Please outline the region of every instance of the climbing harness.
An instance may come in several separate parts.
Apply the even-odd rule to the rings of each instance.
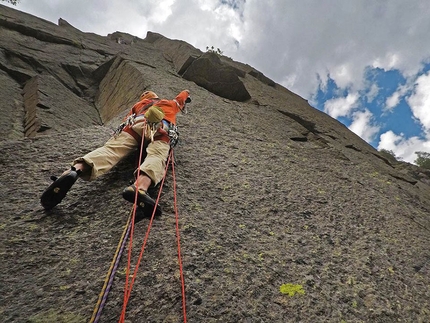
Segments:
[[[148,122],[149,133],[149,137],[152,143],[154,140],[154,136],[157,132],[162,126],[162,123],[160,122],[154,123],[150,123]]]
[[[131,115],[115,129],[113,133],[113,137],[117,138],[119,134],[123,131],[126,126],[131,127],[135,124],[136,114],[132,113],[134,114]]]
[[[136,122],[136,118],[140,116],[143,116],[146,111],[157,102],[160,100],[158,99],[153,99],[148,103],[140,108],[138,114],[134,113],[126,118],[114,131],[112,135],[112,136],[116,138],[123,130],[128,128],[131,129],[131,128]]]
[[[99,321],[103,308],[105,304],[122,254],[125,248],[126,242],[128,238],[128,254],[125,283],[124,292],[123,304],[119,323],[124,323],[128,303],[130,299],[132,288],[136,278],[138,269],[145,249],[155,214],[156,208],[153,210],[138,258],[133,273],[131,273],[131,260],[135,219],[136,215],[138,190],[136,190],[135,200],[128,220],[114,256],[96,305],[91,318],[90,323],[96,323]],[[182,307],[184,323],[187,323],[186,312],[185,281],[184,280],[181,251],[180,243],[179,220],[177,207],[176,180],[174,165],[174,156],[173,149],[171,149],[167,160],[164,175],[162,179],[155,204],[158,205],[168,168],[171,164],[173,182],[174,206],[176,222],[176,235],[178,250],[178,260],[180,273],[182,300]],[[139,159],[138,164],[142,164],[142,154],[144,147],[144,140],[141,140]],[[137,169],[137,178],[140,174],[140,166]],[[147,125],[146,123],[143,130],[145,134]]]

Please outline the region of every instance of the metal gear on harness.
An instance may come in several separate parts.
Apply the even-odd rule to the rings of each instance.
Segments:
[[[168,129],[168,135],[170,139],[170,145],[172,148],[176,146],[179,140],[179,133],[178,128],[176,125],[172,124],[171,123]]]
[[[171,123],[166,120],[163,120],[162,123],[163,123],[162,128],[165,131],[169,138],[169,144],[171,148],[175,147],[177,144],[179,140],[179,133],[178,128],[175,124]]]
[[[123,130],[126,126],[130,126],[129,127],[133,126],[135,122],[136,114],[132,114],[122,123],[115,129],[113,133],[113,137],[117,138],[118,136]]]

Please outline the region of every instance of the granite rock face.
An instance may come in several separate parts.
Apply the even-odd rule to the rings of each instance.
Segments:
[[[173,40],[149,31],[144,40],[117,30],[106,36],[82,32],[61,18],[57,24],[0,5],[0,181],[1,214],[0,221],[0,282],[0,317],[6,322],[88,322],[90,318],[132,206],[121,198],[121,190],[130,183],[138,158],[132,155],[92,183],[78,180],[63,202],[48,213],[39,204],[40,195],[50,183],[49,175],[60,175],[74,159],[102,145],[144,90],[153,90],[161,97],[172,98],[183,89],[189,89],[193,100],[188,107],[188,113],[177,115],[181,141],[175,149],[175,178],[169,168],[160,201],[164,216],[155,219],[131,295],[126,320],[134,322],[183,322],[176,244],[175,214],[178,209],[188,320],[194,322],[426,322],[430,316],[430,252],[430,172],[416,166],[386,158],[340,123],[312,107],[303,99],[248,65],[210,52],[203,52],[180,40]],[[128,260],[123,256],[100,322],[118,322],[124,297],[125,268]],[[136,263],[140,245],[150,221],[145,219],[136,225],[132,261]],[[281,285],[303,292],[291,296],[281,293]],[[174,206],[174,192],[177,192],[177,210]]]
[[[128,107],[146,87],[142,71],[146,68],[160,69],[182,76],[213,93],[225,98],[238,101],[245,101],[252,99],[243,82],[246,72],[214,54],[203,52],[182,41],[168,39],[161,35],[149,31],[146,38],[142,39],[120,32],[111,33],[106,37],[80,31],[61,18],[58,25],[28,15],[25,20],[20,19],[20,13],[4,6],[0,18],[2,42],[0,57],[1,76],[5,85],[1,103],[3,112],[1,136],[10,139],[35,136],[48,133],[60,128],[65,130],[92,124],[103,124]],[[252,70],[248,75],[262,80],[262,74]],[[69,106],[79,106],[74,116],[70,111]],[[22,125],[16,124],[17,119],[21,119]],[[55,101],[61,102],[61,108]]]

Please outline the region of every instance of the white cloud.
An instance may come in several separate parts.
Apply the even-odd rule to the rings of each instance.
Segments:
[[[354,76],[353,69],[350,65],[351,64],[341,64],[343,65],[334,66],[331,70],[330,77],[335,81],[337,86],[341,88],[346,88],[352,84]]]
[[[370,104],[375,98],[378,94],[380,89],[379,89],[378,85],[373,83],[370,87],[366,94],[367,99]]]
[[[429,0],[352,1],[332,0],[330,4],[319,0],[298,1],[288,0],[261,1],[257,0],[130,0],[126,1],[80,0],[39,0],[35,1],[22,1],[14,8],[27,12],[56,23],[61,17],[80,30],[104,35],[118,31],[126,32],[144,39],[148,30],[159,33],[169,38],[183,40],[204,51],[208,45],[221,49],[225,55],[254,67],[270,78],[306,99],[313,99],[318,88],[326,91],[329,77],[336,83],[341,93],[348,90],[348,97],[328,100],[324,106],[325,111],[334,118],[344,116],[351,117],[358,106],[360,92],[367,96],[368,102],[372,102],[380,92],[376,84],[369,86],[366,76],[366,69],[373,66],[384,70],[397,69],[409,81],[422,73],[423,63],[430,61],[430,43],[427,38],[430,25],[428,17]],[[386,109],[393,109],[404,96],[414,90],[407,100],[415,117],[427,131],[430,127],[430,82],[428,74],[418,78],[415,87],[400,88],[385,101]],[[418,143],[418,138],[406,139],[400,135],[399,148]],[[358,130],[363,128],[358,126],[366,116],[358,114],[354,121]]]
[[[394,108],[399,104],[401,99],[409,92],[411,91],[411,86],[409,82],[405,85],[400,85],[396,90],[390,97],[386,98],[384,110],[393,111]]]
[[[414,117],[418,119],[427,133],[430,133],[430,73],[422,75],[416,80],[414,91],[407,99],[407,101],[410,106],[413,113]]]
[[[397,135],[391,130],[384,133],[380,136],[380,140],[378,146],[378,150],[382,149],[391,150],[394,152],[397,157],[401,157],[403,160],[408,162],[413,163],[417,156],[414,152],[421,151],[430,152],[430,137],[425,140],[421,139],[417,137],[405,138],[404,134]]]
[[[324,105],[324,111],[332,117],[335,118],[341,117],[348,116],[351,112],[357,105],[357,101],[359,97],[357,93],[350,93],[345,97],[337,98],[326,101]]]
[[[355,1],[333,0],[329,6],[320,0],[299,1],[287,0],[258,1],[252,0],[221,1],[217,0],[135,0],[123,1],[117,0],[105,1],[67,0],[61,1],[40,0],[36,1],[22,1],[15,7],[55,22],[61,17],[79,29],[104,35],[117,31],[127,32],[143,38],[148,30],[160,33],[170,38],[184,40],[204,51],[207,45],[219,48],[228,56],[253,66],[275,81],[288,86],[290,90],[308,99],[312,96],[321,81],[326,81],[325,76],[321,79],[318,75],[329,76],[342,88],[348,87],[352,91],[363,90],[365,68],[369,66],[376,66],[386,69],[398,69],[405,75],[415,75],[422,67],[422,62],[430,57],[430,44],[427,40],[430,23],[427,0],[416,0],[412,3],[402,0],[380,1]]]
[[[400,93],[397,91],[396,90],[391,96],[387,98],[385,103],[386,105],[385,109],[390,110],[391,110],[399,104],[400,100]]]
[[[171,6],[174,4],[175,0],[151,0],[150,2],[151,14],[148,18],[149,23],[153,22],[154,23],[161,24],[169,20],[172,14],[172,10]],[[159,13],[164,13],[162,14]]]
[[[368,142],[373,140],[375,136],[379,131],[379,127],[374,124],[373,115],[370,111],[366,109],[367,110],[354,112],[352,117],[353,121],[349,128],[352,131],[362,138],[364,140]]]
[[[318,0],[302,2],[284,0],[270,2],[271,6],[251,0],[246,2],[245,17],[249,25],[244,38],[249,39],[237,53],[253,66],[256,61],[263,72],[277,81],[294,80],[294,84],[288,83],[289,89],[308,99],[318,86],[318,79],[315,75],[330,75],[339,87],[350,87],[355,91],[362,89],[365,68],[369,66],[378,66],[386,70],[396,68],[406,75],[416,74],[421,67],[421,62],[429,56],[430,44],[427,40],[426,31],[430,29],[430,22],[427,18],[427,1],[414,1],[414,5],[398,0],[380,2],[358,1],[354,2],[334,1],[329,6]],[[283,54],[274,56],[272,50]],[[287,74],[295,77],[286,78]]]
[[[371,66],[375,68],[379,68],[385,70],[389,70],[394,69],[399,65],[400,61],[400,57],[398,54],[392,53],[386,53],[384,57],[377,57],[371,65]]]

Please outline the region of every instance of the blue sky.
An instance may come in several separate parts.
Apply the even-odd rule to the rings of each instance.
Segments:
[[[204,51],[211,46],[221,49],[225,55],[254,67],[275,81],[308,100],[311,105],[337,119],[376,148],[391,150],[399,157],[408,162],[414,162],[416,151],[430,152],[430,44],[429,40],[430,24],[430,2],[426,0],[381,0],[377,1],[361,0],[348,1],[340,0],[323,1],[319,0],[130,0],[37,0],[21,0],[15,8],[56,23],[61,17],[80,30],[105,35],[118,31],[126,32],[144,39],[148,30],[158,32],[169,38],[183,40]]]
[[[388,99],[398,92],[399,87],[406,86],[407,80],[399,70],[393,69],[388,71],[378,68],[368,67],[364,74],[364,78],[367,83],[366,87],[358,93],[354,106],[349,110],[342,113],[337,110],[332,112],[329,104],[339,98],[347,98],[349,93],[347,89],[339,88],[336,83],[328,76],[327,85],[323,88],[320,86],[317,91],[312,97],[312,102],[313,106],[335,117],[350,128],[354,120],[352,113],[370,111],[371,118],[368,123],[370,127],[368,132],[361,135],[373,146],[378,149],[380,135],[390,130],[398,134],[402,134],[406,138],[417,137],[422,140],[426,140],[425,133],[420,125],[420,121],[413,117],[411,110],[406,98],[411,96],[412,89],[407,90],[395,100],[394,107],[387,103]],[[417,76],[426,75],[430,70],[430,64],[426,64],[421,72]],[[347,102],[342,106],[347,107]],[[430,105],[428,108],[430,114]]]
[[[391,69],[387,70],[376,67],[368,66],[363,74],[363,81],[364,85],[359,91],[354,91],[347,87],[341,88],[328,74],[325,82],[321,81],[317,91],[311,95],[311,105],[337,119],[377,149],[386,149],[392,151],[401,159],[413,162],[416,157],[415,151],[424,151],[429,152],[429,129],[430,101],[429,97],[430,83],[430,64],[426,63],[417,74],[407,78],[399,69]]]

